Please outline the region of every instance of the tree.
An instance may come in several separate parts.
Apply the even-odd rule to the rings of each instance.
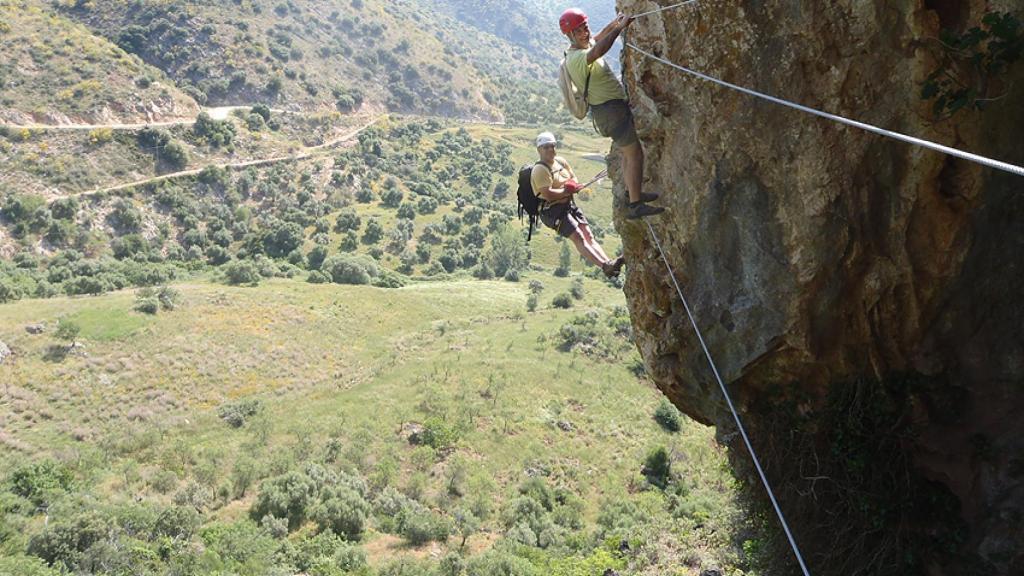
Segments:
[[[671,460],[665,447],[659,447],[649,452],[646,458],[641,472],[647,479],[649,483],[659,488],[664,489],[668,486],[671,478]]]
[[[170,142],[164,146],[159,157],[167,166],[173,169],[181,169],[188,165],[190,159],[188,151],[182,143],[176,140]]]
[[[254,286],[258,284],[261,278],[259,271],[255,263],[250,260],[239,260],[228,263],[224,268],[225,275],[229,284],[236,285],[250,285]]]
[[[346,487],[337,487],[332,497],[327,499],[313,510],[312,517],[322,531],[328,530],[350,541],[356,541],[361,538],[370,512],[370,506],[361,495]]]
[[[519,230],[512,225],[506,225],[500,230],[491,236],[488,251],[486,257],[497,276],[503,276],[510,270],[520,270],[525,267],[528,260],[528,252]]]
[[[371,218],[368,222],[364,231],[362,238],[363,243],[368,244],[375,244],[379,242],[384,235],[385,231],[379,220],[376,218]]]
[[[404,198],[403,192],[396,186],[388,186],[381,194],[381,200],[383,205],[390,208],[398,208]]]
[[[269,516],[288,520],[289,529],[293,530],[302,525],[316,500],[317,487],[315,482],[306,475],[297,471],[292,471],[285,474],[264,480],[260,485],[258,497],[250,510],[250,516],[255,520]]]
[[[343,209],[336,218],[334,229],[337,233],[358,230],[361,225],[361,220],[357,212],[353,209]]]
[[[454,516],[455,528],[461,537],[460,548],[464,548],[468,538],[479,531],[480,525],[480,521],[472,511],[464,508],[461,508],[456,511]]]
[[[572,256],[568,244],[563,242],[561,246],[559,258],[559,266],[554,270],[554,275],[560,277],[566,277],[570,274],[571,268],[571,260]]]
[[[654,413],[654,418],[662,428],[669,432],[678,432],[681,428],[679,413],[675,406],[666,399],[663,399]]]

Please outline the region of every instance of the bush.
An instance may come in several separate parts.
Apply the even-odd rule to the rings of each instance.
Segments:
[[[173,169],[182,169],[187,166],[190,160],[189,154],[187,148],[180,142],[175,140],[168,143],[163,147],[160,157],[167,166]]]
[[[567,293],[563,293],[554,297],[552,301],[552,306],[556,308],[567,309],[571,308],[573,305],[573,300],[571,295]]]
[[[338,487],[333,490],[333,494],[313,510],[312,517],[322,531],[328,530],[351,541],[356,541],[361,538],[370,512],[370,506],[360,494],[346,487]]]
[[[357,212],[353,209],[345,209],[340,212],[336,218],[334,229],[337,233],[358,230],[361,225],[361,220]]]
[[[18,468],[10,475],[11,492],[29,500],[38,506],[48,503],[56,496],[68,492],[72,489],[74,480],[72,472],[63,465],[51,460],[47,460],[35,463],[26,464]]]
[[[438,451],[442,451],[447,450],[455,445],[460,438],[461,432],[458,427],[438,417],[431,417],[424,424],[424,429],[419,438],[421,443],[431,447]]]
[[[563,242],[560,249],[559,262],[559,266],[554,270],[554,275],[558,277],[567,277],[571,271],[571,253],[567,243]]]
[[[305,474],[296,471],[292,471],[282,475],[267,479],[260,484],[259,493],[250,511],[250,516],[254,519],[262,519],[268,515],[276,518],[287,519],[290,531],[298,528],[307,518],[309,512],[316,502],[317,484]]]
[[[666,399],[663,399],[655,411],[654,418],[667,432],[678,432],[681,428],[679,413],[675,406]]]
[[[234,285],[249,285],[254,286],[258,284],[261,278],[259,270],[255,263],[250,260],[241,260],[228,263],[224,268],[225,275],[229,284]]]
[[[671,478],[671,461],[667,450],[663,447],[659,447],[649,452],[646,458],[641,472],[647,479],[649,483],[661,489],[665,489],[669,485]]]
[[[538,298],[536,294],[530,294],[527,299],[527,304],[526,304],[528,312],[532,312],[536,310],[538,303]]]
[[[305,258],[307,267],[310,270],[319,270],[328,256],[328,249],[324,246],[315,246]]]
[[[375,261],[364,256],[350,255],[335,255],[327,258],[320,269],[336,283],[360,285],[370,284],[371,280],[379,275],[379,269]]]
[[[146,314],[154,315],[158,312],[160,307],[158,302],[155,297],[137,297],[134,308],[137,311]]]
[[[582,300],[585,296],[585,291],[584,284],[582,278],[575,278],[571,284],[570,292],[573,298],[577,300]]]
[[[451,522],[447,518],[434,513],[420,505],[414,505],[405,507],[400,514],[401,535],[413,545],[419,546],[431,541],[446,541],[450,535],[452,530]]]
[[[217,410],[218,416],[232,427],[237,428],[242,427],[247,419],[259,413],[262,409],[262,402],[257,399],[246,399],[229,402],[221,405]]]
[[[331,283],[332,279],[326,274],[318,270],[314,270],[309,274],[307,278],[307,282],[313,284],[322,284]]]
[[[383,206],[391,208],[398,208],[401,204],[405,194],[396,186],[388,186],[381,194],[381,199]]]
[[[376,244],[383,238],[385,231],[378,219],[372,217],[368,222],[364,231],[362,238],[363,243],[368,244]]]
[[[265,123],[271,119],[271,110],[267,105],[263,104],[257,104],[251,108],[251,113],[261,116]]]
[[[111,531],[111,527],[107,521],[94,512],[76,516],[68,520],[52,523],[30,539],[27,550],[28,554],[41,558],[51,565],[62,564],[69,569],[76,571],[83,554],[89,548],[107,538]]]

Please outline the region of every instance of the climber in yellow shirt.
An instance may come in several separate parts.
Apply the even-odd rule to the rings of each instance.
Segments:
[[[573,83],[580,93],[586,92],[591,115],[598,130],[603,136],[611,137],[615,146],[621,149],[623,157],[623,172],[628,193],[627,218],[634,219],[663,212],[664,208],[650,206],[646,204],[657,199],[659,195],[642,191],[644,155],[634,127],[633,117],[623,86],[603,57],[614,44],[619,35],[631,24],[632,17],[620,15],[592,38],[586,14],[578,9],[569,9],[564,12],[560,19],[560,29],[570,40],[571,46],[566,55],[566,65]]]

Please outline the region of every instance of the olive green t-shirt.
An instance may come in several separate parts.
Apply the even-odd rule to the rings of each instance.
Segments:
[[[571,167],[565,159],[556,155],[553,165],[549,168],[542,164],[535,164],[531,173],[531,182],[534,194],[540,196],[539,191],[546,187],[550,189],[558,189],[563,187],[567,181],[575,177]]]
[[[588,96],[588,103],[593,106],[603,104],[609,101],[619,99],[626,99],[624,88],[603,57],[596,60],[589,65],[591,73]],[[570,48],[566,55],[566,66],[573,82],[581,93],[585,90],[587,69],[587,50]]]

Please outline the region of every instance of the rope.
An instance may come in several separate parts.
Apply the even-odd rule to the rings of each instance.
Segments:
[[[688,74],[733,90],[737,91],[781,105],[880,135],[954,156],[976,163],[1024,177],[1024,167],[996,160],[926,140],[885,129],[830,113],[821,111],[733,84],[684,67],[652,54],[627,41],[626,46],[649,58]]]
[[[663,7],[638,14],[632,16],[633,20],[634,19],[673,9],[686,5],[697,2],[699,0],[689,0],[672,5]]]
[[[683,304],[691,324],[697,336],[706,357],[729,408],[763,485],[768,495],[801,568],[805,576],[811,576],[798,546],[773,492],[730,396],[706,344],[698,325],[657,236],[649,220],[645,222],[672,280],[674,286]]]

